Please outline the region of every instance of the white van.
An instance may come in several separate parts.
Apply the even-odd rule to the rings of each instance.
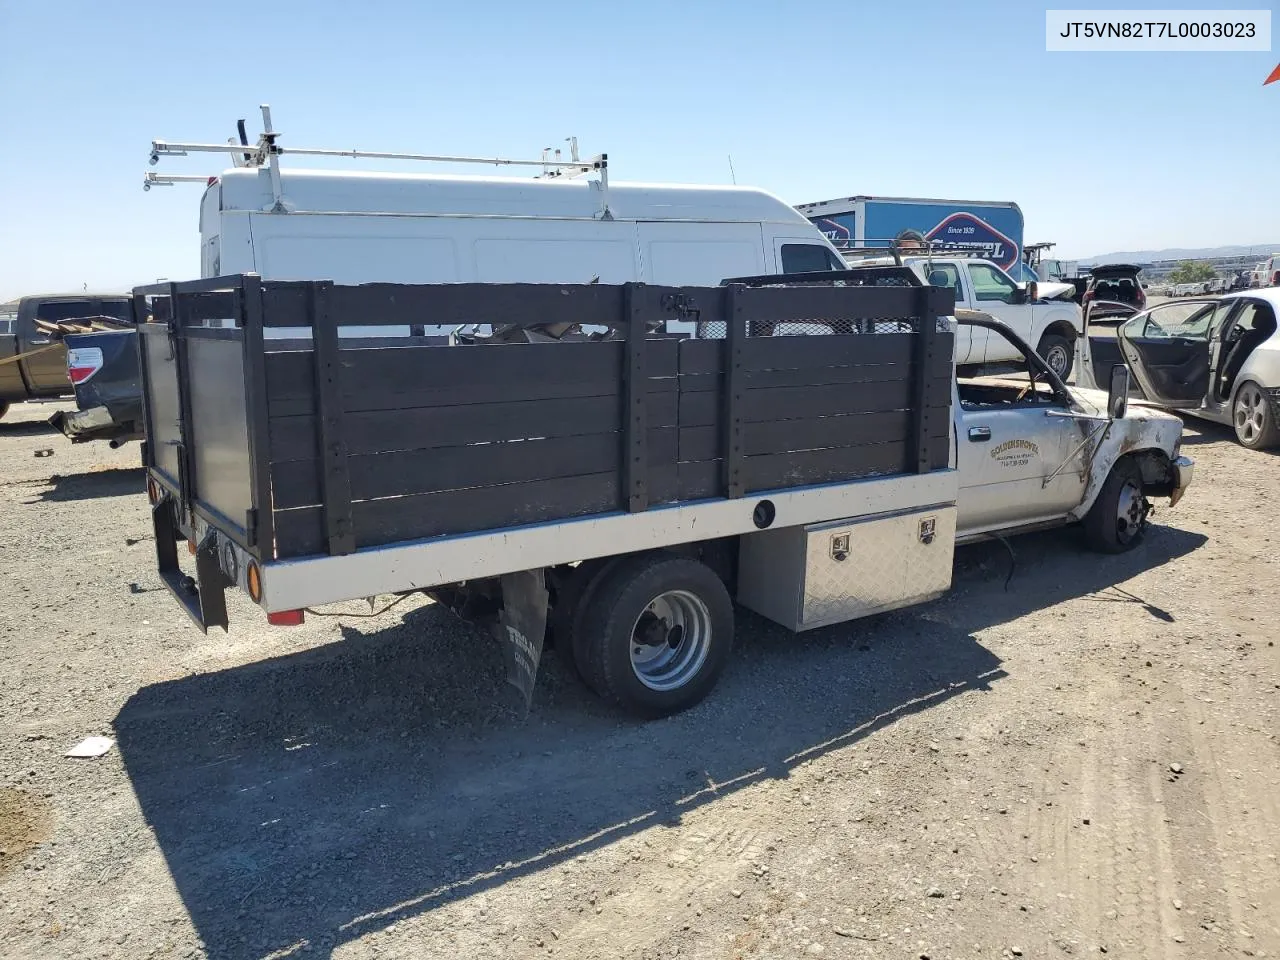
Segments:
[[[269,279],[330,279],[340,284],[465,282],[620,283],[636,281],[665,285],[716,285],[725,278],[846,268],[843,259],[817,227],[783,201],[762,190],[732,186],[694,186],[611,182],[604,191],[599,182],[582,179],[529,179],[299,170],[280,171],[283,211],[276,204],[267,168],[236,168],[211,181],[201,202],[201,274],[208,277],[253,271]]]

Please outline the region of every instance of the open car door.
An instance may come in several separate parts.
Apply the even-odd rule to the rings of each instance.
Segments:
[[[1208,392],[1210,377],[1210,336],[1217,300],[1180,300],[1159,305],[1121,324],[1117,331],[1120,354],[1148,400],[1169,407],[1200,407]]]

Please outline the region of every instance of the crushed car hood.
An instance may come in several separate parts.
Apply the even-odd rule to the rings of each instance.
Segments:
[[[1041,300],[1071,300],[1075,293],[1075,285],[1068,283],[1047,281],[1037,283],[1036,290],[1037,298]]]

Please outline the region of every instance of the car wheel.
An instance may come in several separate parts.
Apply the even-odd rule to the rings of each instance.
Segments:
[[[1252,381],[1247,381],[1238,388],[1232,408],[1232,421],[1239,444],[1251,449],[1269,449],[1280,443],[1280,431],[1277,427],[1275,414],[1270,397],[1261,387]]]
[[[1073,366],[1075,341],[1059,334],[1047,333],[1042,337],[1037,352],[1059,378],[1065,381],[1069,375]]]
[[[580,635],[575,636],[575,652],[581,659],[578,667],[590,687],[630,712],[645,717],[665,716],[687,708],[701,700],[711,690],[728,660],[732,646],[734,622],[733,603],[722,581],[709,567],[693,559],[664,553],[650,553],[620,561],[584,601]]]
[[[1086,537],[1091,547],[1099,552],[1118,554],[1132,549],[1140,543],[1146,532],[1150,507],[1144,493],[1140,468],[1132,459],[1124,458],[1116,463],[1084,520],[1083,524]]]

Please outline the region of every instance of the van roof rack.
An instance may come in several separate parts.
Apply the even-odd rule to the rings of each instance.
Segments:
[[[433,155],[347,149],[284,147],[277,142],[281,134],[273,128],[269,104],[262,104],[263,131],[255,144],[249,144],[243,118],[237,122],[238,138],[231,138],[225,143],[183,143],[160,140],[152,140],[149,162],[154,167],[162,156],[186,156],[191,153],[230,153],[235,167],[268,167],[274,197],[270,212],[287,212],[280,179],[279,158],[284,155],[343,157],[353,159],[405,160],[431,162],[541,168],[536,179],[574,178],[593,173],[599,174],[602,203],[600,219],[611,219],[608,203],[608,156],[602,153],[584,160],[579,156],[577,137],[568,137],[569,158],[565,160],[559,148],[544,148],[541,158],[534,160],[487,157]],[[210,177],[190,175],[164,175],[148,172],[144,175],[143,190],[180,182],[210,182]]]

